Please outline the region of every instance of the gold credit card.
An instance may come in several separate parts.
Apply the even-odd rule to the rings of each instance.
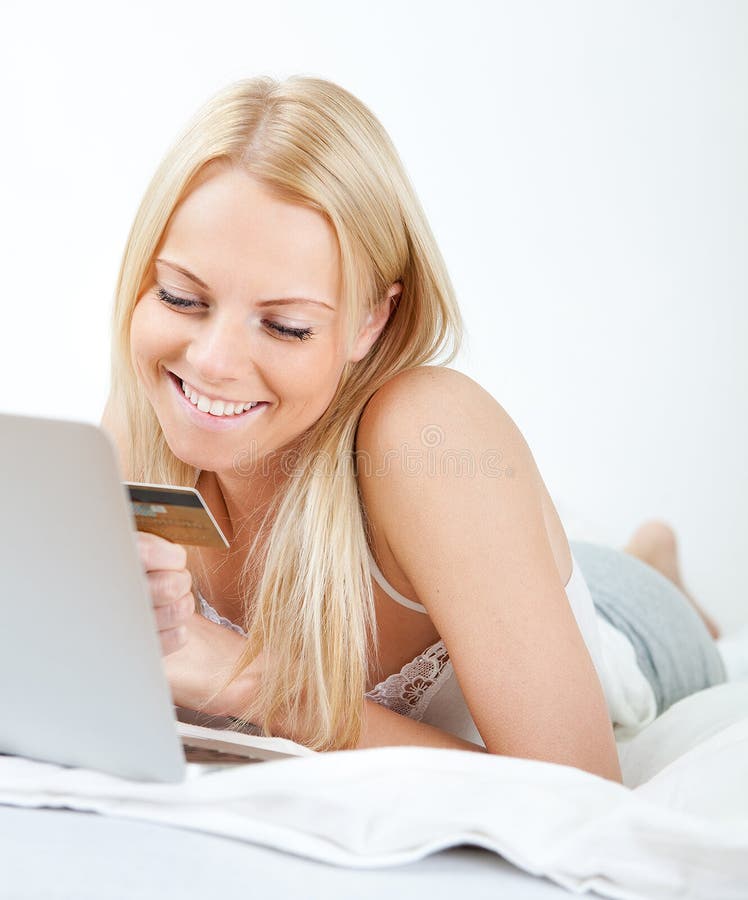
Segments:
[[[231,546],[196,488],[154,484],[123,482],[128,490],[136,524],[136,530],[153,533],[175,543],[227,549]]]

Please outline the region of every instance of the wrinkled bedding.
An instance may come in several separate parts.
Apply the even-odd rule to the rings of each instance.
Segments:
[[[155,785],[13,757],[0,757],[0,803],[20,807],[67,808],[229,837],[345,868],[385,868],[410,863],[447,848],[470,844],[492,851],[526,872],[544,877],[569,890],[622,898],[748,898],[748,682],[728,682],[686,697],[637,734],[618,741],[624,786],[570,767],[537,761],[434,748],[391,747],[274,761],[195,776],[178,785]]]

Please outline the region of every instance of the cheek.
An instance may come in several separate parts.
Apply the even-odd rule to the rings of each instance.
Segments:
[[[331,384],[337,381],[339,366],[335,346],[330,342],[320,343],[312,353],[299,352],[292,355],[296,358],[288,366],[288,378],[295,382],[300,392],[310,396],[319,396],[327,393]]]
[[[336,348],[331,342],[303,366],[295,376],[298,391],[303,394],[305,402],[309,407],[317,410],[320,415],[325,410],[336,391],[344,363],[344,359],[338,355]]]
[[[143,369],[148,367],[149,361],[163,349],[163,340],[165,333],[156,311],[152,310],[144,296],[137,304],[132,315],[130,327],[130,347],[131,361],[138,375],[142,377]]]

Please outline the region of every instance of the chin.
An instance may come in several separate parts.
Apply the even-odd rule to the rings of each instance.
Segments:
[[[203,469],[206,465],[211,467],[215,459],[215,455],[210,460],[207,452],[200,447],[198,441],[194,438],[185,439],[184,431],[178,427],[162,424],[162,432],[164,439],[172,454],[179,460],[187,465]]]

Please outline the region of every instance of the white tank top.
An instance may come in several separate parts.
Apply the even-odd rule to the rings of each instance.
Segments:
[[[596,611],[589,588],[575,558],[572,553],[572,572],[565,589],[569,602],[601,683],[614,728],[631,728],[636,732],[656,717],[656,700],[653,689],[637,662],[634,648],[627,636],[613,626]],[[466,740],[484,745],[459,686],[444,642],[440,640],[427,648],[403,668],[375,686],[366,696],[399,713],[446,730]],[[423,605],[405,597],[389,584],[369,550],[369,563],[372,575],[384,592],[397,602],[413,610],[428,614]]]
[[[656,699],[652,687],[638,665],[634,648],[629,639],[595,611],[590,590],[572,553],[572,573],[565,589],[576,620],[586,644],[602,686],[614,730],[632,728],[634,733],[656,717]],[[414,659],[366,693],[366,697],[398,713],[440,728],[466,740],[485,746],[473,720],[456,678],[444,642],[440,640],[426,648]],[[372,576],[386,594],[396,602],[412,610],[427,614],[425,606],[403,596],[389,584],[369,551],[369,562]],[[240,626],[219,615],[198,590],[197,595],[204,616],[241,634],[247,634]]]

